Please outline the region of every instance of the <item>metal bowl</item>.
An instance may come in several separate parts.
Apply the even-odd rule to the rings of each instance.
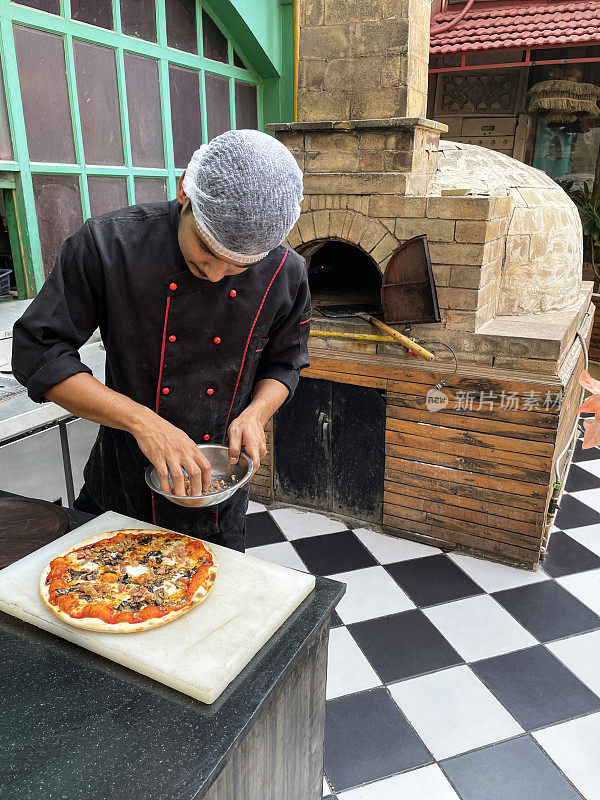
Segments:
[[[218,480],[224,480],[230,485],[224,490],[198,496],[176,496],[162,491],[155,467],[151,465],[145,470],[145,480],[150,489],[170,501],[181,506],[193,508],[208,507],[225,501],[250,480],[253,469],[253,461],[245,452],[241,452],[238,463],[234,465],[229,464],[228,448],[224,446],[201,444],[198,448],[211,464],[212,472],[211,481]]]

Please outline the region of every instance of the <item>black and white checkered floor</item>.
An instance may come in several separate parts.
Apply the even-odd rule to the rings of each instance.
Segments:
[[[262,558],[343,581],[348,587],[333,619],[328,668],[324,795],[346,800],[457,800],[600,800],[600,451],[581,451],[579,441],[543,569],[532,573],[390,537],[358,525],[347,526],[323,515],[286,508],[270,510],[252,502],[248,519],[248,552]]]

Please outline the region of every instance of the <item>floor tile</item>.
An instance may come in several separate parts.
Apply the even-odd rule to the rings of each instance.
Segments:
[[[487,592],[492,592],[547,580],[548,576],[541,570],[531,571],[501,564],[460,554],[451,553],[448,557],[464,571],[480,586]]]
[[[331,620],[331,626],[332,628],[341,626],[344,624],[343,623],[336,611],[335,609],[332,613]]]
[[[588,490],[592,490],[600,488],[600,478],[592,473],[573,463],[570,467],[564,490],[569,493],[578,492]]]
[[[564,494],[560,502],[560,507],[556,516],[555,521],[556,526],[561,530],[588,525],[596,524],[600,522],[600,512],[596,511],[568,494]]]
[[[293,545],[311,572],[318,575],[328,575],[377,565],[377,563],[373,556],[351,532],[346,530],[340,532],[293,540]]]
[[[588,800],[600,800],[600,713],[591,715],[560,724],[535,733],[534,736],[544,749],[584,797]]]
[[[253,501],[249,501],[247,512],[248,515],[255,513],[262,512],[266,510],[266,506],[260,503]]]
[[[600,627],[600,618],[555,581],[546,581],[531,585],[494,593],[493,597],[503,606],[528,630],[540,641],[547,641],[580,633]],[[559,581],[570,581],[579,576],[569,576]],[[592,573],[580,573],[585,576]]]
[[[564,664],[585,684],[600,697],[600,630],[591,632],[549,643],[546,647]]]
[[[285,537],[273,520],[268,512],[264,511],[258,511],[246,517],[246,548],[256,547],[286,541]]]
[[[462,663],[462,659],[450,644],[420,610],[415,609],[398,614],[358,623],[348,626],[348,628],[382,681],[386,683],[425,674]]]
[[[596,511],[600,511],[600,492],[597,487],[585,490],[582,490],[570,493],[572,497],[583,503]],[[593,476],[585,470],[581,471],[587,473],[592,478],[597,481],[600,487],[600,478]]]
[[[522,728],[467,666],[460,666],[429,675],[390,685],[389,689],[394,699],[434,757],[439,760],[522,733]]]
[[[339,800],[460,800],[458,796],[438,766],[434,764],[359,787],[338,794]]]
[[[331,791],[326,779],[324,775],[323,780],[323,798],[325,798],[329,796],[331,796]]]
[[[464,660],[469,662],[536,645],[537,641],[503,608],[490,595],[481,595],[428,608],[423,612],[445,637]]]
[[[558,577],[600,567],[600,557],[574,540],[571,536],[561,531],[551,533],[547,552],[542,562],[542,566],[545,572],[554,577]]]
[[[576,444],[573,455],[573,463],[579,463],[598,460],[599,454],[597,448],[589,448],[583,451],[580,440]]]
[[[474,663],[471,667],[501,702],[527,731],[560,722],[578,715],[591,712],[600,708],[600,699],[564,667],[544,646],[538,646]]]
[[[391,563],[433,555],[437,555],[441,553],[440,549],[416,542],[381,533],[364,528],[354,528],[354,533],[369,550],[381,564]]]
[[[589,571],[567,576],[557,579],[559,584],[597,614],[600,614],[600,569],[597,569]]]
[[[482,593],[482,589],[445,555],[439,555],[386,565],[386,569],[417,606],[427,606],[439,603],[447,602]]]
[[[567,534],[576,541],[593,552],[597,555],[600,555],[600,525],[593,525],[591,526],[585,526],[578,528],[573,528],[568,530]]]
[[[330,575],[331,578],[346,584],[346,591],[336,609],[343,622],[348,624],[400,612],[414,608],[413,603],[382,566],[374,566]]]
[[[279,508],[270,511],[274,519],[289,540],[325,534],[346,530],[347,526],[338,520],[333,519],[323,514],[291,508]]]
[[[281,542],[247,549],[246,554],[287,567],[307,572],[306,567],[292,546],[290,542]]]
[[[348,630],[343,627],[330,630],[328,663],[327,672],[327,699],[366,690],[381,685],[380,680]]]
[[[335,792],[351,788],[363,783],[390,776],[432,762],[431,757],[391,698],[386,689],[380,688],[328,701],[326,715],[325,758],[325,773]]]
[[[579,795],[529,736],[523,736],[518,738],[458,756],[442,763],[442,767],[460,794],[462,800],[581,800]]]

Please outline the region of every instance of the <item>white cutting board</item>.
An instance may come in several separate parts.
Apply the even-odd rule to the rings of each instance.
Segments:
[[[308,595],[316,585],[314,576],[277,565],[219,546],[211,544],[220,562],[214,588],[203,603],[173,622],[149,631],[130,634],[105,634],[78,629],[63,622],[45,607],[39,592],[39,580],[43,568],[62,551],[93,535],[123,528],[149,528],[158,527],[112,512],[107,512],[0,571],[0,609],[206,703],[212,703]]]

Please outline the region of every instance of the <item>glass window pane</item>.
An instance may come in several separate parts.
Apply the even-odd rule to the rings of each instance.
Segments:
[[[166,201],[167,195],[166,180],[162,178],[135,178],[135,191],[136,203],[140,204]]]
[[[130,134],[133,165],[143,167],[164,167],[164,155],[157,61],[127,53],[125,53],[125,68]]]
[[[109,29],[113,29],[112,4],[112,0],[70,0],[71,14],[71,19]]]
[[[258,128],[257,115],[257,94],[255,85],[236,81],[235,86],[236,129]]]
[[[60,14],[60,0],[16,0],[20,6],[21,5],[54,14]]]
[[[225,63],[228,63],[228,50],[227,39],[207,13],[203,11],[202,16],[203,48],[203,56],[207,58]]]
[[[13,154],[11,136],[3,79],[1,68],[0,70],[0,159],[9,160],[13,160]]]
[[[83,221],[78,177],[73,175],[46,175],[34,174],[32,178],[44,270],[44,274],[48,275],[54,266],[57,253],[65,239],[81,226]]]
[[[227,78],[206,73],[205,80],[207,114],[208,136],[209,141],[216,136],[230,129],[229,82]]]
[[[120,165],[124,164],[116,68],[114,50],[73,39],[75,67],[85,159],[87,164],[112,165]]]
[[[170,65],[169,70],[169,78],[171,102],[171,115],[173,130],[174,161],[176,167],[186,167],[194,151],[199,148],[202,142],[200,101],[199,90],[199,74],[192,70]]]
[[[241,58],[235,50],[234,49],[233,56],[233,61],[234,65],[241,68],[246,69],[246,67],[244,63]]]
[[[192,53],[197,53],[196,7],[195,0],[166,0],[165,9],[166,14],[167,42],[168,46]]]
[[[112,210],[120,209],[128,205],[126,178],[121,177],[97,176],[88,176],[88,184],[90,207],[90,212],[92,216],[100,215]]]
[[[121,23],[122,33],[127,35],[134,36],[147,41],[157,42],[155,7],[154,0],[121,0],[120,4],[121,14]]]
[[[18,26],[14,26],[14,36],[21,92],[30,157],[31,161],[45,161],[67,163],[75,163],[75,153],[65,67],[63,40],[61,36]]]

